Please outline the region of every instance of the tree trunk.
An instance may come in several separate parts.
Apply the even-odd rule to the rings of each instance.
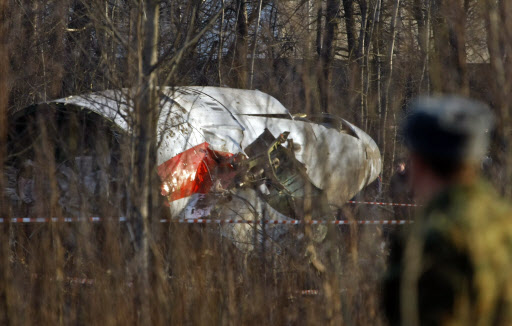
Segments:
[[[250,76],[249,85],[249,89],[253,89],[254,66],[255,61],[257,44],[257,40],[260,22],[261,13],[262,5],[262,0],[259,0],[259,2],[257,12],[257,20],[254,33],[251,59]]]
[[[366,45],[366,34],[368,19],[368,8],[367,1],[365,0],[360,0],[359,3],[360,10],[361,16],[361,24],[359,34],[358,42],[358,46],[356,56],[356,57],[359,61],[364,54],[364,49]]]
[[[434,87],[434,91],[455,93],[459,93],[465,95],[469,95],[469,84],[467,74],[466,53],[465,44],[466,40],[465,36],[466,14],[464,7],[459,1],[437,0],[433,2],[433,23],[434,43],[435,51],[431,61],[431,79]]]
[[[415,0],[413,4],[413,16],[417,23],[418,27],[418,43],[420,48],[421,56],[420,58],[422,67],[421,71],[421,75],[418,87],[418,92],[423,92],[430,93],[429,71],[428,66],[429,68],[430,28],[430,1],[426,0]]]
[[[141,324],[149,324],[150,319],[149,294],[149,260],[150,256],[148,243],[150,218],[156,211],[154,202],[158,195],[154,193],[157,186],[155,175],[156,159],[156,125],[158,114],[157,76],[153,68],[157,61],[158,51],[157,47],[159,14],[158,0],[147,0],[142,4],[140,4],[138,16],[139,21],[138,34],[138,51],[137,55],[138,61],[137,88],[132,99],[134,104],[134,118],[133,165],[132,170],[134,174],[131,191],[132,205],[131,223],[135,231],[136,287],[137,293],[136,302],[138,319]]]
[[[316,6],[316,52],[319,57],[321,56],[322,50],[322,40],[323,36],[322,29],[323,31],[322,25],[323,11],[322,4],[322,0],[316,0],[315,4]]]
[[[367,73],[361,76],[363,81],[362,86],[361,116],[361,125],[366,132],[368,129],[368,121],[369,117],[368,98],[370,89],[372,70],[370,66],[370,51],[372,44],[374,45],[373,39],[374,35],[375,26],[379,23],[380,19],[380,14],[381,0],[377,0],[374,6],[372,17],[369,26],[369,30],[368,37],[366,43],[363,64]]]
[[[355,29],[354,24],[355,24],[353,4],[355,2],[352,0],[343,0],[345,23],[347,38],[348,49],[349,57],[349,61],[354,53],[356,44],[355,43],[355,32],[354,34]]]
[[[495,104],[496,111],[496,124],[494,136],[491,145],[491,153],[495,162],[493,168],[493,174],[494,182],[506,198],[512,198],[512,173],[510,167],[512,163],[512,153],[510,150],[510,141],[512,120],[511,113],[512,106],[510,104],[512,100],[512,65],[507,61],[512,53],[512,39],[508,36],[506,31],[510,31],[512,24],[506,15],[512,8],[506,1],[502,1],[497,4],[495,1],[487,0],[484,7],[487,11],[487,47],[489,51],[491,68],[493,72],[492,96]]]
[[[7,118],[9,91],[8,79],[9,71],[9,63],[7,41],[8,37],[7,30],[8,21],[7,8],[7,0],[0,0],[0,167],[3,171],[5,162],[3,161],[7,156],[7,133],[8,123]],[[9,257],[9,248],[10,222],[0,228],[0,240],[2,244],[0,247],[0,263],[2,267],[0,274],[0,324],[7,325],[14,322],[11,318],[11,307],[9,303],[15,295],[10,288],[12,282],[10,270],[11,263]],[[0,176],[0,190],[5,189],[5,175],[3,172]],[[0,196],[0,207],[7,207],[6,199],[2,192]],[[0,210],[1,214],[7,214],[4,218],[10,218],[6,210]]]
[[[386,159],[386,142],[387,119],[389,107],[389,103],[391,84],[392,80],[393,66],[393,59],[394,47],[396,35],[396,24],[399,11],[400,4],[400,0],[395,0],[393,9],[392,13],[391,30],[391,34],[390,39],[388,43],[387,64],[387,68],[386,72],[383,99],[382,103],[383,107],[381,113],[381,128],[380,126],[381,132],[380,142],[382,152],[383,174],[385,174]]]
[[[221,69],[222,65],[223,45],[224,47],[223,38],[224,22],[225,16],[225,5],[224,0],[222,0],[222,11],[220,24],[219,31],[219,36],[218,55],[217,53],[218,59],[218,63],[217,70],[218,74],[219,86],[222,86],[222,71]]]
[[[247,66],[248,44],[248,27],[247,4],[246,0],[237,0],[237,14],[238,12],[236,27],[236,32],[237,36],[235,48],[234,61],[233,59],[234,64],[233,68],[235,72],[234,80],[235,84],[234,86],[240,88],[247,88]]]
[[[330,86],[332,70],[332,64],[334,57],[334,46],[335,36],[338,26],[338,11],[340,7],[340,0],[327,0],[325,24],[325,35],[323,38],[323,42],[320,59],[322,70],[321,80],[319,84],[320,88],[320,95],[321,107],[323,112],[330,112]]]

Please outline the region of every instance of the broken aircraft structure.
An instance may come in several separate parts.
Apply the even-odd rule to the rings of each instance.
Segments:
[[[159,145],[157,154],[158,172],[162,182],[160,192],[167,200],[173,218],[270,219],[303,219],[307,214],[316,219],[328,218],[334,208],[340,207],[357,192],[377,178],[381,170],[380,152],[375,143],[366,133],[343,119],[329,115],[292,115],[277,99],[259,91],[212,87],[160,87],[160,113],[157,127]],[[104,91],[86,95],[72,96],[33,106],[17,112],[10,118],[9,153],[25,153],[10,157],[8,171],[9,186],[7,192],[11,199],[26,206],[37,205],[37,197],[34,193],[35,150],[28,150],[41,135],[40,128],[50,116],[58,121],[52,133],[65,139],[64,143],[55,142],[55,157],[58,186],[61,192],[58,202],[68,214],[83,214],[77,198],[89,192],[98,202],[108,197],[109,185],[119,174],[114,167],[121,159],[119,137],[129,133],[130,102],[124,91]],[[233,238],[240,238],[239,234],[246,225],[237,225],[224,228],[222,232]],[[108,135],[105,147],[94,144],[93,140],[100,133]],[[91,152],[105,151],[104,147],[115,154],[99,160]],[[122,200],[119,196],[108,200],[111,205],[121,205]],[[81,181],[83,188],[71,187],[71,179]]]

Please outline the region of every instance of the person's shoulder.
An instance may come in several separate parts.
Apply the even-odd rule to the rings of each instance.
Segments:
[[[477,211],[480,215],[483,214],[487,217],[487,219],[491,218],[506,219],[512,224],[512,207],[509,202],[504,199],[487,181],[479,181],[475,187],[475,194],[472,199],[471,205],[472,207],[472,211]]]
[[[501,197],[494,188],[487,181],[479,180],[466,186],[461,184],[452,186],[447,189],[431,203],[431,211],[440,210],[446,212],[454,221],[458,218],[467,219],[472,216],[479,217],[486,217],[490,214],[499,216],[511,210],[510,205],[505,201]]]

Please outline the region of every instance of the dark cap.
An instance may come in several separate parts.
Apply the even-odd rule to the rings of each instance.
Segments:
[[[409,113],[401,126],[404,143],[410,150],[427,157],[450,161],[464,162],[468,161],[475,162],[480,161],[485,154],[488,148],[491,130],[494,124],[494,119],[493,115],[487,106],[481,102],[458,96],[434,96],[430,97],[419,97],[411,103]]]

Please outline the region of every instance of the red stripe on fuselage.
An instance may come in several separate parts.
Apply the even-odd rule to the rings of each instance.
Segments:
[[[161,194],[167,197],[169,201],[172,201],[190,196],[196,193],[208,193],[216,180],[220,180],[222,186],[225,187],[230,183],[234,174],[234,169],[230,162],[233,154],[226,152],[215,151],[209,148],[209,144],[204,142],[177,155],[158,166],[158,174],[162,181]]]

